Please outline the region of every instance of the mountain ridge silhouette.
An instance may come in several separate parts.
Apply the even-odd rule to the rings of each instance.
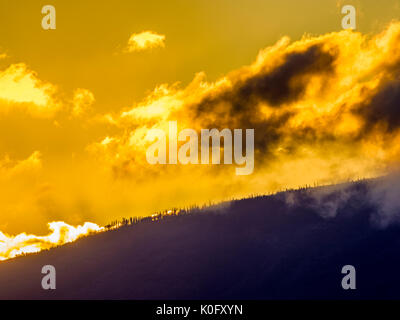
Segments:
[[[397,222],[383,227],[374,223],[379,207],[371,198],[371,191],[379,181],[375,180],[365,180],[351,183],[282,192],[268,196],[261,196],[228,202],[200,209],[194,212],[126,226],[84,238],[70,244],[39,253],[14,259],[0,263],[0,299],[209,299],[377,299],[398,299],[400,283],[399,228]],[[49,264],[56,266],[57,290],[45,290],[41,289],[42,267]],[[357,290],[344,290],[341,286],[342,275],[341,270],[344,265],[354,265],[357,273]]]

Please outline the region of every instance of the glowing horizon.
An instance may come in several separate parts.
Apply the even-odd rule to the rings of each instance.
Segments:
[[[50,234],[43,236],[39,236],[23,233],[13,236],[11,236],[0,231],[0,261],[3,261],[17,257],[21,255],[32,253],[37,253],[43,250],[49,249],[75,241],[80,238],[88,235],[92,233],[103,231],[105,229],[91,222],[86,222],[82,225],[76,227],[69,225],[61,221],[53,222],[48,223],[48,228],[52,231]]]

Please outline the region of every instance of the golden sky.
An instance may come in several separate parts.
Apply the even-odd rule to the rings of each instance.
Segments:
[[[116,218],[138,215],[150,215],[156,210],[226,199],[315,183],[326,183],[381,174],[398,159],[397,131],[388,126],[389,120],[382,116],[383,122],[375,121],[363,104],[374,100],[379,92],[389,91],[397,61],[399,24],[389,22],[400,17],[400,0],[385,0],[385,4],[373,0],[345,1],[286,0],[142,1],[130,0],[98,1],[45,1],[0,0],[0,231],[12,234],[23,232],[46,233],[48,222],[61,220],[74,225],[89,221],[102,225]],[[192,166],[151,167],[143,161],[146,130],[155,127],[164,128],[168,120],[177,120],[180,127],[201,128],[208,125],[256,127],[256,167],[253,176],[237,177],[231,168]],[[232,114],[231,98],[243,99],[235,90],[245,84],[253,91],[252,81],[279,68],[302,54],[312,60],[310,64],[299,70],[284,97],[259,97],[255,92],[254,109]],[[341,31],[342,4],[353,4],[357,10],[357,33]],[[57,30],[43,30],[41,8],[49,3],[56,8]],[[291,97],[293,86],[301,86],[301,96]],[[309,128],[313,128],[313,138],[308,135]]]

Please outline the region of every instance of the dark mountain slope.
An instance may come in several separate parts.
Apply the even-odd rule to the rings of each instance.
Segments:
[[[37,299],[42,298],[71,299],[251,299],[400,298],[400,228],[395,224],[380,229],[373,222],[379,209],[369,197],[372,181],[329,187],[324,187],[308,190],[292,191],[271,196],[241,200],[203,209],[196,213],[166,218],[157,222],[145,222],[92,236],[52,250],[0,263],[0,298]],[[41,267],[47,264],[55,265],[57,272],[57,290],[44,291],[41,287]],[[354,265],[357,271],[357,290],[346,290],[341,288],[342,267],[349,264]],[[332,206],[336,206],[336,217],[323,218]]]

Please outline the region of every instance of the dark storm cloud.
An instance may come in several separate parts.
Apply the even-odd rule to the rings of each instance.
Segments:
[[[287,54],[283,63],[269,72],[261,73],[240,81],[229,91],[225,91],[216,96],[210,96],[205,98],[198,104],[194,106],[198,116],[208,112],[213,112],[219,104],[225,104],[225,112],[230,113],[230,116],[239,117],[244,116],[248,113],[254,114],[254,109],[258,107],[258,103],[262,102],[266,103],[270,106],[279,107],[283,104],[295,102],[301,98],[307,86],[307,77],[317,74],[328,74],[334,72],[334,68],[333,64],[337,55],[333,53],[324,51],[321,45],[313,45],[304,51],[291,53]]]
[[[335,54],[324,52],[321,45],[314,45],[303,52],[297,52],[287,55],[286,60],[283,64],[270,72],[265,74],[261,74],[250,78],[236,86],[235,90],[235,96],[243,103],[252,103],[256,104],[259,101],[267,102],[271,106],[278,107],[283,104],[294,102],[300,98],[304,92],[307,85],[307,77],[314,74],[329,73],[334,72],[333,63],[335,60]]]
[[[362,117],[365,121],[364,131],[360,134],[365,134],[375,127],[378,124],[383,124],[386,130],[390,133],[400,128],[400,80],[396,80],[385,84],[380,87],[377,92],[370,101],[362,105],[357,109],[356,113]]]
[[[262,114],[261,105],[266,104],[271,107],[278,108],[286,104],[293,103],[301,99],[308,85],[308,78],[313,75],[328,76],[335,72],[334,64],[336,57],[335,53],[325,51],[320,43],[301,51],[287,54],[282,63],[269,72],[262,72],[237,82],[228,90],[211,94],[202,99],[200,103],[189,106],[188,110],[192,115],[193,120],[201,123],[202,127],[209,128],[255,128],[255,143],[256,153],[264,157],[272,154],[271,150],[283,135],[280,129],[284,127],[289,119],[295,114],[294,110],[283,111],[278,115],[272,115],[267,118]],[[292,136],[295,139],[315,137],[314,128],[305,128]]]

